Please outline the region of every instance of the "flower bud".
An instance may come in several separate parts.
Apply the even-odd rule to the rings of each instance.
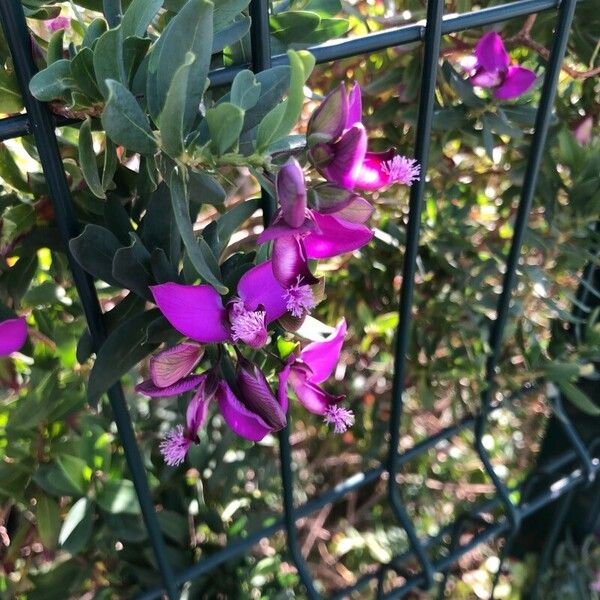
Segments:
[[[320,105],[313,113],[309,121],[307,131],[308,135],[317,134],[325,141],[332,141],[340,137],[346,126],[348,111],[348,98],[344,83],[340,83],[340,85],[327,95]]]
[[[273,393],[264,375],[257,366],[252,363],[238,353],[238,364],[236,374],[236,380],[240,393],[242,403],[251,411],[262,418],[275,431],[282,429],[286,424],[286,415],[277,399]]]
[[[276,187],[277,197],[280,204],[284,221],[291,227],[297,228],[303,224],[305,219],[307,206],[306,188],[302,168],[296,159],[291,157],[283,166],[277,175],[276,182]]]

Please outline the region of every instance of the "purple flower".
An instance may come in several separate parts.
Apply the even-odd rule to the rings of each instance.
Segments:
[[[510,66],[510,57],[505,48],[501,36],[495,32],[488,32],[481,37],[475,48],[474,55],[462,63],[469,73],[471,83],[475,86],[494,89],[493,95],[498,99],[510,99],[518,97],[530,89],[536,80],[536,75],[532,70],[519,66]]]
[[[351,410],[338,406],[345,396],[335,396],[325,391],[320,385],[330,376],[338,362],[346,331],[346,323],[343,319],[337,326],[333,334],[323,341],[310,343],[302,350],[298,356],[293,355],[279,375],[279,398],[282,405],[287,404],[288,384],[292,389],[300,402],[308,411],[323,416],[325,422],[334,426],[335,433],[342,433],[354,423],[354,415]]]
[[[587,115],[577,122],[573,130],[573,132],[575,139],[580,146],[586,146],[590,144],[592,136],[593,130],[593,118],[591,115]]]
[[[253,441],[260,441],[268,434],[279,430],[286,426],[287,399],[276,398],[264,375],[257,366],[246,359],[238,352],[238,364],[236,374],[236,383],[239,392],[237,396],[225,381],[221,381],[217,390],[217,398],[220,410],[227,424],[235,433],[244,438]]]
[[[47,20],[44,22],[46,27],[49,31],[53,33],[61,29],[65,29],[69,27],[71,22],[70,18],[61,16],[59,16],[53,19]]]
[[[235,394],[227,382],[219,378],[213,369],[199,375],[189,375],[189,371],[177,382],[165,388],[158,388],[152,379],[136,386],[136,391],[155,397],[175,395],[195,388],[196,392],[188,405],[186,413],[186,426],[179,425],[168,432],[159,447],[166,463],[171,466],[176,466],[182,463],[192,444],[198,442],[198,432],[206,419],[209,403],[215,398],[227,425],[237,434],[246,439],[253,441],[260,441],[268,434],[284,427],[286,423],[287,398],[283,404],[274,395],[264,375],[258,368],[238,353],[238,366],[236,374],[236,382],[239,392]],[[160,361],[165,353],[170,351],[166,351],[156,356]]]
[[[173,327],[185,336],[202,343],[242,342],[254,348],[259,348],[265,345],[268,338],[267,325],[283,316],[287,311],[296,313],[310,309],[309,304],[303,300],[307,294],[297,294],[297,280],[284,287],[275,277],[271,261],[266,261],[245,273],[239,281],[237,295],[224,306],[222,299],[218,292],[210,285],[182,285],[174,283],[168,283],[157,285],[151,287],[156,304]]]
[[[414,160],[399,155],[392,149],[382,153],[367,152],[368,138],[366,130],[361,121],[362,107],[360,86],[356,82],[348,95],[345,86],[342,82],[337,88],[330,92],[313,114],[308,125],[309,159],[327,180],[349,190],[357,188],[372,191],[397,183],[411,185],[419,176],[419,167]]]
[[[273,240],[272,263],[274,276],[280,284],[288,289],[287,299],[296,306],[288,307],[289,312],[294,316],[306,315],[310,309],[301,310],[302,306],[314,305],[314,301],[309,300],[310,286],[318,282],[309,269],[308,258],[324,258],[334,256],[357,249],[369,242],[372,237],[372,231],[366,226],[328,215],[323,215],[307,208],[307,193],[302,170],[298,162],[292,158],[282,168],[277,175],[276,182],[277,197],[280,207],[276,213],[273,224],[259,236],[258,242],[262,243]],[[313,247],[322,246],[325,237],[327,241],[327,253],[314,254]],[[299,303],[293,302],[299,298],[307,299]],[[321,230],[321,223],[326,227],[327,231]],[[297,291],[302,286],[301,294]]]
[[[206,419],[208,404],[216,392],[214,376],[210,372],[199,376],[201,378],[196,392],[188,405],[186,413],[186,426],[179,425],[167,433],[159,447],[166,463],[171,466],[176,466],[182,463],[189,449],[193,443],[198,443],[198,431]]]
[[[18,351],[24,344],[27,338],[27,327],[25,317],[17,317],[19,318],[10,319],[0,322],[0,356],[7,356],[14,352]]]

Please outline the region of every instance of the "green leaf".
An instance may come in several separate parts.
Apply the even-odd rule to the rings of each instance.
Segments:
[[[102,187],[105,191],[109,189],[113,182],[113,178],[117,168],[118,162],[118,157],[115,144],[106,136],[105,142],[104,163],[102,177]]]
[[[175,221],[168,186],[162,182],[151,196],[146,208],[146,212],[142,221],[140,234],[145,246],[152,252],[156,249],[162,249],[171,264],[176,270],[181,256],[181,237]]]
[[[148,67],[147,96],[148,107],[153,118],[158,120],[158,116],[162,111],[171,82],[176,72],[184,63],[188,52],[192,53],[196,58],[188,80],[187,95],[183,120],[185,132],[190,131],[198,112],[198,107],[202,99],[210,65],[213,37],[212,17],[213,3],[208,0],[189,0],[172,20],[168,24],[152,50]]]
[[[103,199],[105,195],[100,179],[96,162],[96,155],[94,151],[91,129],[91,118],[87,117],[85,121],[81,124],[78,143],[79,153],[79,163],[85,180],[91,192],[97,197]]]
[[[19,113],[23,107],[23,104],[19,85],[14,72],[0,67],[0,112],[9,113]]]
[[[306,74],[304,68],[304,64],[298,53],[290,50],[287,54],[290,61],[290,85],[287,99],[276,107],[265,116],[258,127],[256,146],[259,151],[264,151],[273,143],[286,136],[297,123],[303,105],[304,97],[303,87],[305,79],[310,73]]]
[[[228,210],[225,214],[221,216],[217,222],[217,233],[220,245],[219,250],[222,252],[228,244],[230,238],[233,234],[260,206],[260,199],[254,198],[240,203]]]
[[[473,108],[480,108],[485,106],[485,101],[476,95],[470,82],[465,80],[453,67],[447,60],[442,65],[442,74],[448,83],[466,106]]]
[[[56,547],[61,524],[59,507],[57,502],[52,498],[46,495],[38,495],[36,499],[36,515],[37,527],[40,538],[45,548],[52,550]]]
[[[150,353],[156,349],[157,345],[146,343],[146,329],[150,323],[158,317],[160,313],[157,308],[134,316],[118,325],[110,334],[98,352],[96,360],[90,373],[88,385],[88,400],[91,405],[95,405],[101,396],[126,373]]]
[[[484,148],[489,159],[494,163],[493,149],[494,151],[494,141],[491,125],[485,113],[482,117],[482,139]]]
[[[584,413],[591,416],[600,416],[600,407],[589,398],[581,389],[571,382],[562,380],[558,382],[558,386],[563,393],[572,404]]]
[[[82,46],[85,47],[92,48],[99,37],[105,32],[107,28],[106,21],[100,18],[96,18],[89,24],[85,32],[82,42]]]
[[[349,23],[347,19],[339,18],[322,18],[318,26],[314,31],[308,32],[302,37],[302,43],[315,44],[319,44],[329,40],[341,37],[347,33],[349,28]]]
[[[223,155],[237,143],[242,129],[244,117],[244,111],[239,107],[228,102],[224,102],[206,111],[206,119],[211,138],[211,147],[214,153],[218,155]]]
[[[139,238],[136,233],[129,233],[132,240],[131,245],[121,248],[115,253],[112,270],[113,277],[125,287],[131,290],[140,296],[152,301],[152,296],[149,290],[149,285],[155,283],[151,270],[150,261],[150,254]]]
[[[161,136],[161,144],[166,153],[173,158],[178,158],[184,151],[184,140],[187,132],[184,128],[184,121],[188,84],[191,68],[195,62],[195,57],[191,52],[186,54],[185,61],[177,70],[171,82],[166,98],[164,107],[159,120],[161,124],[160,130]]]
[[[21,172],[15,161],[11,152],[4,143],[0,143],[0,176],[5,182],[15,189],[26,194],[32,193],[29,184]]]
[[[146,60],[148,48],[151,44],[150,38],[130,37],[125,40],[123,45],[124,61],[124,67],[127,86],[135,92],[133,88],[133,83],[142,64]],[[145,82],[146,73],[143,76]]]
[[[319,26],[321,19],[316,13],[306,11],[290,10],[272,16],[269,18],[271,34],[285,43],[301,42],[306,34],[312,32]]]
[[[215,32],[218,32],[222,30],[238,15],[248,6],[250,0],[220,0],[214,8],[213,15],[213,27]]]
[[[63,47],[64,29],[59,29],[53,33],[48,43],[47,58],[47,64],[49,65],[55,62],[64,58],[63,53]]]
[[[101,100],[102,96],[96,83],[94,67],[94,55],[92,50],[88,48],[82,48],[80,52],[75,56],[71,62],[71,75],[77,86],[83,93],[93,100]]]
[[[227,293],[227,289],[220,281],[220,271],[216,260],[205,241],[201,236],[197,238],[194,233],[190,217],[186,186],[181,172],[177,168],[172,172],[170,183],[171,197],[174,215],[180,234],[190,260],[199,275],[208,283],[212,285],[221,294]]]
[[[116,143],[124,146],[128,149],[143,154],[153,154],[157,149],[157,144],[147,119],[144,113],[131,93],[119,82],[112,80],[108,80],[109,96],[102,115],[102,122],[108,136]]]
[[[209,204],[217,206],[222,205],[226,199],[227,195],[224,189],[216,179],[204,172],[188,171],[187,189],[189,197],[193,203],[204,204]]]
[[[108,480],[103,485],[101,490],[97,496],[97,500],[98,504],[102,509],[111,514],[118,514],[122,513],[129,514],[138,514],[140,509],[133,483],[128,480]]]
[[[131,36],[141,37],[144,36],[150,24],[162,6],[164,0],[133,0],[123,16],[121,24],[124,39]]]
[[[48,102],[57,99],[66,97],[66,93],[74,87],[75,83],[71,76],[70,61],[65,59],[61,59],[53,63],[43,70],[34,75],[29,84],[30,91],[34,97],[43,102]]]
[[[221,52],[225,48],[232,45],[242,39],[249,31],[251,23],[251,18],[244,16],[230,24],[220,31],[214,33],[213,39],[212,52],[214,54]]]
[[[94,521],[94,505],[88,498],[84,497],[75,502],[69,511],[62,525],[58,538],[59,543],[63,549],[71,554],[77,554],[84,550],[92,534]]]
[[[98,86],[103,96],[106,98],[111,94],[106,80],[114,80],[124,84],[126,83],[126,76],[124,67],[123,50],[123,37],[121,25],[119,27],[106,31],[98,40],[94,49],[94,58],[93,62]]]
[[[81,266],[90,274],[116,287],[120,287],[119,283],[113,278],[112,271],[112,266],[114,255],[122,246],[119,241],[112,232],[105,228],[94,224],[88,224],[80,235],[70,240],[69,245],[71,251],[74,257]]]
[[[231,103],[239,107],[245,111],[255,106],[259,99],[261,88],[261,84],[257,82],[255,75],[250,70],[241,70],[235,77],[232,84],[230,96]]]
[[[58,496],[64,495],[71,496],[83,496],[88,486],[87,476],[90,470],[83,460],[74,456],[62,454],[50,465],[43,465],[39,467],[34,477],[35,482],[47,492],[53,495]]]

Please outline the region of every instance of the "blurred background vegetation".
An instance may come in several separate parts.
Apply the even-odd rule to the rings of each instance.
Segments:
[[[33,140],[28,137],[0,144],[0,305],[27,315],[31,339],[18,356],[0,360],[0,595],[9,599],[128,598],[159,581],[109,408],[91,409],[86,401],[86,382],[92,364],[82,311],[67,267]],[[420,245],[401,443],[403,450],[477,409],[483,380],[489,323],[493,319],[523,176],[540,85],[519,99],[500,104],[476,95],[460,74],[459,59],[470,54],[481,29],[444,36],[436,97],[437,104]],[[582,396],[572,384],[582,374],[593,377],[600,354],[599,313],[572,316],[582,268],[590,261],[598,263],[596,223],[600,213],[600,138],[597,127],[600,110],[600,14],[594,0],[582,0],[578,5],[527,235],[501,360],[498,399],[534,380],[545,383],[493,413],[485,444],[502,479],[514,486],[532,467],[550,411],[544,385],[552,381],[577,405],[594,413],[594,395]],[[345,315],[350,331],[332,388],[346,394],[357,418],[353,429],[335,437],[317,420],[293,404],[291,412],[296,501],[300,504],[349,476],[376,465],[385,453],[408,193],[403,187],[373,194],[375,240],[359,252],[323,263],[319,268],[328,274],[327,299],[316,316],[330,325]],[[252,445],[234,436],[214,414],[183,467],[166,468],[157,450],[159,437],[179,421],[186,399],[148,399],[132,393],[147,368],[143,362],[124,378],[129,405],[173,565],[180,569],[270,522],[282,510],[275,439]],[[387,506],[384,481],[378,481],[299,522],[300,546],[325,594],[345,585],[409,546]],[[397,147],[403,154],[412,155],[421,63],[419,44],[317,66],[308,84],[310,96],[299,132],[319,99],[340,81],[360,81],[372,148]],[[468,430],[405,464],[397,476],[403,499],[421,535],[434,535],[463,509],[495,492],[472,446],[473,434]],[[425,3],[418,0],[304,0],[273,2],[272,45],[275,52],[416,22],[425,17]],[[186,590],[189,598],[303,598],[303,593],[285,548],[283,533],[261,541],[248,555],[229,562]],[[81,223],[111,224],[107,203],[123,207],[129,220],[137,221],[136,199],[145,193],[134,161],[120,155],[108,201],[97,199],[83,181],[77,149],[78,126],[59,130],[61,152]],[[81,0],[77,3],[24,0],[41,68],[50,50],[80,42],[86,25],[101,12],[101,1]],[[600,567],[598,546],[592,537],[583,549],[566,542],[545,579],[546,598],[597,598],[593,585]],[[514,58],[542,76],[556,14],[552,11],[497,26]],[[452,571],[447,598],[487,598],[498,561],[497,541],[468,553]],[[257,192],[258,186],[246,170],[222,172],[219,200],[200,206],[196,229],[201,230],[218,213]],[[23,109],[6,44],[0,42],[0,113],[13,114]],[[519,598],[535,575],[533,560],[509,564],[496,593],[498,598]],[[236,248],[251,248],[262,226],[256,214],[231,241]],[[215,67],[246,60],[250,46],[245,38],[215,58]],[[127,290],[99,281],[102,306],[108,312],[124,298]],[[446,1],[446,13],[467,11],[499,2]],[[44,21],[60,14],[73,20],[63,34],[51,34]],[[169,0],[154,26],[156,33],[182,2]],[[107,154],[100,137],[95,139],[99,160]],[[393,586],[399,576],[391,572],[385,585]]]

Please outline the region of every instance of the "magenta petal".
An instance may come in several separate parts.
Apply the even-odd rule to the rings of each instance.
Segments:
[[[499,99],[509,99],[514,98],[524,93],[530,89],[536,80],[536,75],[532,70],[518,66],[510,66],[503,82],[495,91],[494,96]]]
[[[230,339],[229,331],[225,326],[226,312],[222,303],[221,297],[211,285],[182,285],[174,283],[166,283],[150,287],[156,303],[163,314],[173,327],[181,333],[197,341],[205,343],[223,342]]]
[[[481,37],[475,48],[474,54],[477,58],[479,64],[487,71],[503,70],[507,68],[510,62],[510,58],[505,49],[501,36],[495,32],[488,32]]]
[[[135,387],[135,391],[151,397],[165,397],[174,396],[192,389],[198,386],[204,379],[206,375],[193,375],[184,378],[167,387],[158,387],[150,380],[143,381]]]
[[[289,226],[295,228],[299,227],[304,223],[307,206],[307,198],[304,174],[300,165],[295,158],[290,157],[277,174],[276,181],[276,190],[277,198],[281,207],[281,211],[283,219]]]
[[[221,382],[217,390],[217,397],[220,410],[228,426],[238,435],[246,439],[253,441],[259,441],[272,431],[272,428],[260,417],[252,412],[240,402],[226,382]]]
[[[184,343],[175,346],[159,353],[150,359],[150,372],[151,378],[154,384],[159,387],[167,387],[186,376],[194,369],[202,357],[204,351],[202,347],[194,344],[188,344]]]
[[[335,183],[347,189],[353,189],[360,173],[367,149],[367,133],[362,123],[355,123],[351,128],[344,132],[342,136],[336,143],[329,146],[334,152],[333,158],[325,167],[321,168],[322,173],[327,180]]]
[[[373,232],[364,225],[349,222],[331,215],[321,215],[315,212],[314,216],[321,233],[311,233],[305,237],[303,241],[307,257],[311,259],[327,258],[353,251],[369,243],[373,236]]]
[[[187,429],[190,435],[194,437],[197,435],[199,429],[205,421],[207,415],[210,398],[205,397],[204,385],[201,385],[189,403],[186,413],[186,417]]]
[[[0,356],[6,356],[20,349],[24,344],[27,338],[27,327],[25,317],[17,317],[19,318],[9,319],[0,323]]]
[[[346,129],[351,128],[356,123],[360,123],[362,118],[362,106],[361,89],[359,83],[355,82],[348,96],[348,113],[346,121]]]
[[[305,251],[303,241],[295,237],[287,237],[276,240],[273,245],[272,258],[272,270],[275,278],[285,289],[298,282],[298,276],[303,284],[310,285],[314,284],[318,281],[312,274],[309,268]]]
[[[397,153],[393,148],[383,152],[367,152],[360,171],[356,181],[355,186],[365,190],[372,191],[377,190],[392,183],[389,172],[385,167],[386,164],[393,160]]]
[[[309,343],[301,352],[300,359],[311,369],[310,381],[317,384],[326,380],[332,373],[338,363],[347,328],[344,318],[336,325],[336,329],[329,337],[322,341]]]
[[[329,406],[338,402],[343,398],[330,394],[317,385],[307,380],[305,370],[296,365],[291,368],[289,381],[299,401],[308,411],[322,416],[326,413]]]
[[[266,313],[266,322],[269,323],[277,319],[286,312],[286,301],[284,297],[284,289],[275,278],[273,274],[273,269],[271,261],[267,261],[252,268],[243,275],[238,284],[238,295],[243,302],[246,309],[250,311],[256,310],[259,306],[263,306]]]

